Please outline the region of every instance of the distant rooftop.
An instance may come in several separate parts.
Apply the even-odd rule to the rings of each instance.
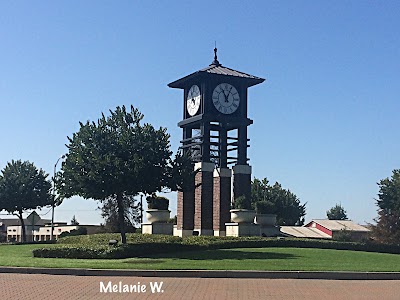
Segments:
[[[314,222],[332,231],[348,230],[369,232],[370,230],[367,228],[361,225],[357,224],[350,220],[339,220],[319,219],[315,219],[303,226],[308,226],[313,222]]]
[[[316,228],[297,226],[280,226],[280,231],[285,234],[295,237],[302,238],[314,238],[331,239],[331,236],[321,231]]]

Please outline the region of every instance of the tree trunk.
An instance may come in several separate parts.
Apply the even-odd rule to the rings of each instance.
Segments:
[[[20,210],[18,216],[19,220],[20,218],[21,224],[22,234],[21,238],[21,242],[26,242],[26,230],[23,218],[22,211],[23,210]]]
[[[122,194],[120,193],[117,194],[117,199],[118,213],[118,217],[120,230],[121,236],[121,242],[122,244],[126,244],[126,237],[125,218],[124,214],[125,215],[124,211],[125,209],[123,203]]]

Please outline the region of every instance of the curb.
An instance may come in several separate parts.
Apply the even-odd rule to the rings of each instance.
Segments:
[[[166,277],[189,278],[248,278],[271,279],[314,279],[337,280],[400,280],[400,272],[346,272],[290,271],[245,271],[239,270],[235,271],[227,270],[138,270],[106,269],[78,269],[56,268],[39,268],[17,267],[0,267],[0,273],[36,274],[61,275],[86,276],[124,276],[129,277],[133,276],[138,277]]]

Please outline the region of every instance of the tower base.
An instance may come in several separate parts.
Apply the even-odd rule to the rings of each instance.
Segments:
[[[172,235],[173,233],[173,224],[171,223],[142,223],[142,233],[145,234],[157,234]]]

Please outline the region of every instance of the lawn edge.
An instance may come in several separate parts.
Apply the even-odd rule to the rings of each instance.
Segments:
[[[0,273],[36,274],[61,275],[84,276],[124,276],[128,277],[132,276],[139,277],[166,277],[189,278],[250,278],[273,279],[314,279],[337,280],[400,280],[400,272],[360,272],[338,271],[268,271],[234,270],[133,270],[111,269],[91,269],[69,268],[42,268],[20,267],[0,267]]]

